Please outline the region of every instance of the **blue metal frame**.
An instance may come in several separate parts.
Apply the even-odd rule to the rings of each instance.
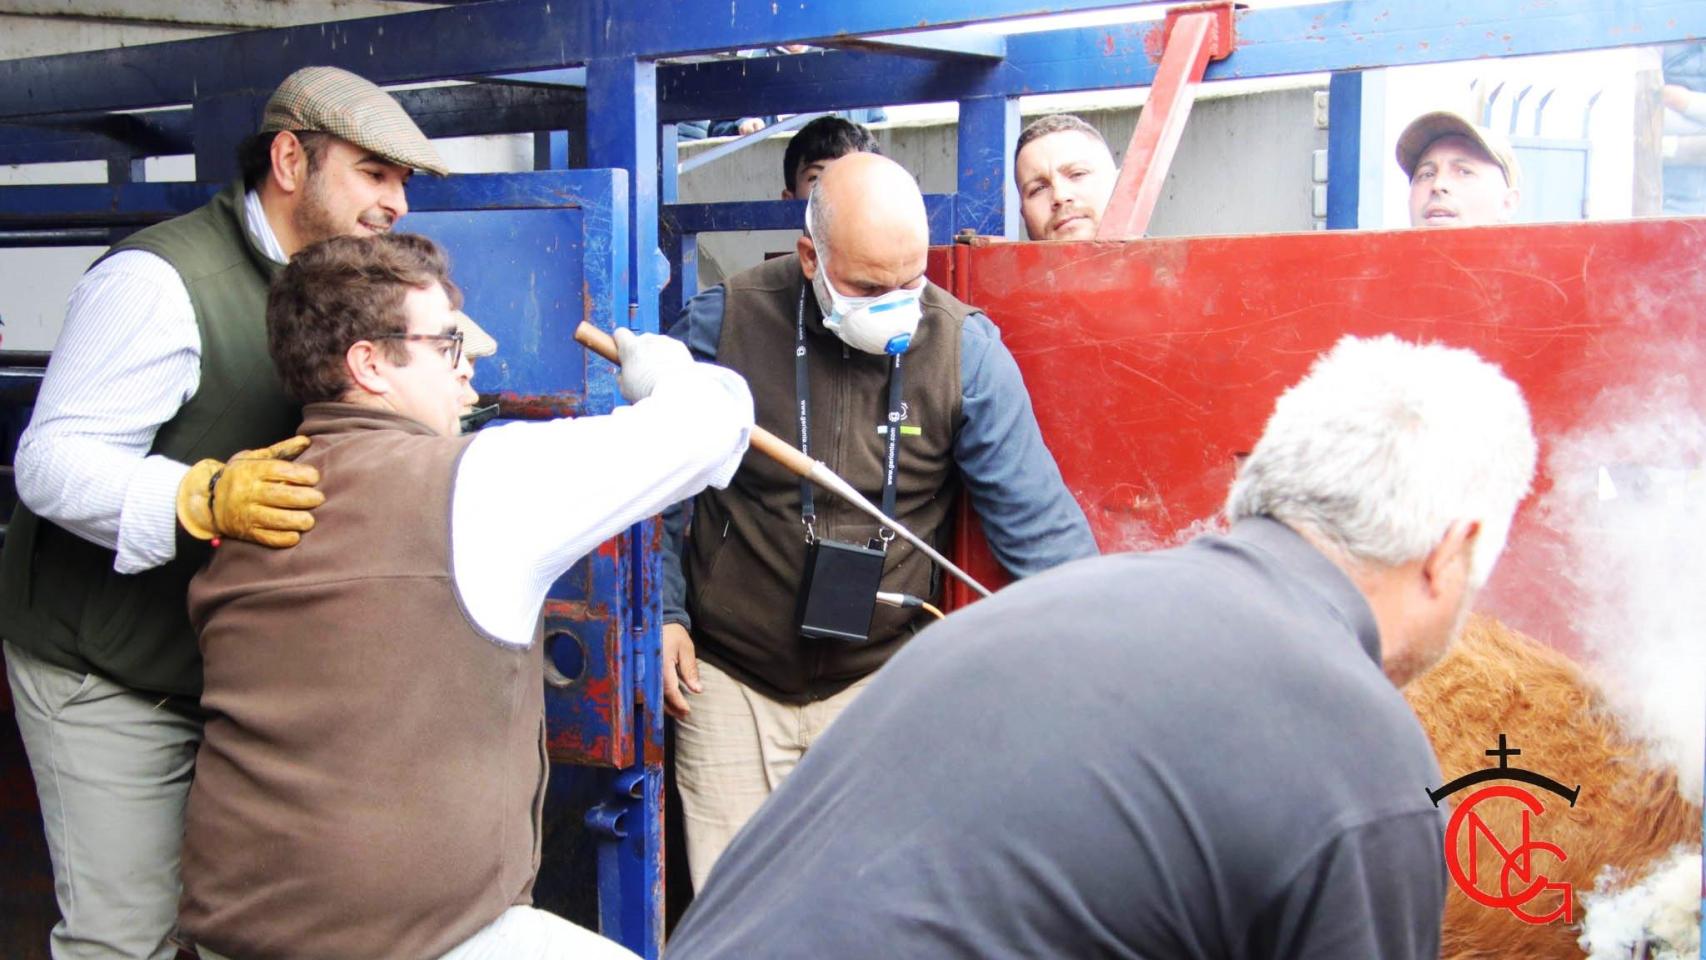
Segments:
[[[678,204],[672,123],[682,120],[952,100],[961,106],[957,192],[926,198],[933,243],[962,231],[1017,236],[1010,153],[1021,95],[1149,85],[1155,74],[1157,22],[1017,34],[1000,41],[933,29],[1001,18],[1129,5],[1130,0],[938,0],[927,5],[887,0],[830,6],[678,0],[665,17],[642,5],[500,0],[406,14],[61,56],[0,62],[0,162],[107,160],[116,180],[139,178],[135,158],[193,149],[204,180],[230,170],[232,144],[252,124],[257,103],[288,71],[314,62],[343,66],[383,84],[464,78],[510,82],[400,93],[430,135],[541,131],[535,165],[559,170],[575,160],[628,173],[604,187],[580,186],[589,219],[608,211],[610,245],[585,275],[599,326],[657,330],[693,292],[695,235],[700,232],[797,227],[804,207],[798,202]],[[1681,41],[1706,35],[1706,5],[1694,0],[1444,0],[1431,4],[1347,2],[1239,12],[1236,52],[1207,69],[1206,81],[1333,70],[1328,225],[1352,226],[1356,220],[1359,68]],[[593,591],[621,626],[633,659],[618,665],[638,687],[630,715],[633,768],[601,775],[587,822],[600,837],[600,914],[605,930],[650,957],[661,945],[661,730],[654,522],[637,526],[595,564]],[[196,206],[214,189],[206,184],[129,184],[0,188],[0,243],[98,241],[106,229],[123,230]],[[444,182],[419,177],[409,188],[412,208],[522,207],[511,178],[456,177]],[[848,48],[801,55],[659,66],[658,58],[796,42]],[[584,410],[605,411],[619,401],[607,367],[589,366]],[[143,107],[181,107],[139,116],[104,112]]]
[[[1356,229],[1359,221],[1362,131],[1363,77],[1359,72],[1342,72],[1331,75],[1329,86],[1327,209],[1326,224],[1328,229]]]

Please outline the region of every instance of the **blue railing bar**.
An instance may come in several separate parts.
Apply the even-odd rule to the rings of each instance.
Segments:
[[[911,34],[890,34],[860,38],[856,40],[829,44],[834,47],[867,49],[935,60],[1000,60],[1007,55],[1006,39],[1003,35],[968,29],[952,29]]]
[[[547,0],[495,0],[489,3],[70,54],[0,61],[0,117],[180,104],[220,94],[245,93],[262,96],[294,67],[317,63],[347,68],[383,85],[552,69],[614,58],[650,59],[797,43],[827,43],[859,36],[941,29],[973,22],[1130,6],[1129,0],[932,0],[926,18],[915,0],[876,0],[844,5],[729,3],[725,0],[674,0],[664,16],[654,4],[586,4]]]
[[[796,129],[819,117],[828,115],[828,111],[796,114],[781,121],[708,150],[704,151],[677,165],[677,174],[681,175],[725,157],[741,151],[774,135]]]

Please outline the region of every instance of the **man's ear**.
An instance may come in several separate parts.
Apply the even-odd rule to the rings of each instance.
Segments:
[[[306,148],[292,131],[280,131],[275,136],[270,147],[271,169],[268,176],[280,190],[287,194],[293,194],[304,188],[307,177],[307,157]]]
[[[1436,598],[1448,590],[1461,590],[1468,585],[1473,568],[1474,550],[1481,528],[1478,520],[1460,520],[1452,522],[1445,534],[1424,559],[1421,571],[1428,594]]]
[[[788,188],[784,188],[780,194],[780,200],[791,200],[796,199],[793,191]]]
[[[814,279],[818,268],[818,261],[814,241],[807,235],[803,234],[796,240],[796,251],[799,257],[803,273],[808,280]]]
[[[371,341],[361,340],[350,346],[345,355],[346,371],[355,390],[376,395],[388,394],[392,388],[386,373],[386,365],[382,365],[383,356],[379,347]]]
[[[1514,221],[1520,206],[1521,193],[1519,188],[1512,187],[1507,190],[1504,200],[1504,204],[1507,220]]]

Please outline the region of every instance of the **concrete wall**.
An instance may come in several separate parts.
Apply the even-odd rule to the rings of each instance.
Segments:
[[[1297,88],[1221,97],[1205,96],[1196,102],[1155,212],[1151,236],[1171,236],[1305,231],[1314,228],[1311,176],[1313,153],[1326,147],[1326,131],[1313,123],[1315,89]],[[777,198],[783,186],[782,158],[790,133],[783,133],[684,175],[679,186],[683,202],[720,202]],[[957,169],[957,127],[946,123],[880,125],[874,131],[884,152],[915,174],[924,193],[952,193]],[[728,275],[759,263],[769,253],[793,250],[795,231],[761,231],[702,235],[700,243],[700,285],[713,285]],[[1138,118],[1138,107],[1077,111],[1080,116],[1103,132],[1120,163]],[[682,146],[683,159],[723,143],[699,141]]]

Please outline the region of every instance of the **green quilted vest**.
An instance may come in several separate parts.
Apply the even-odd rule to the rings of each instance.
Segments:
[[[92,544],[18,505],[0,557],[0,636],[46,661],[70,669],[100,674],[136,689],[197,697],[201,688],[201,655],[185,609],[188,582],[208,557],[208,546],[180,532],[174,561],[133,576],[114,572],[115,551]],[[244,190],[238,182],[195,211],[136,233],[108,251],[145,250],[172,264],[187,286],[201,341],[200,383],[195,395],[158,432],[150,453],[187,463],[210,457],[224,459],[238,450],[263,446],[292,435],[300,419],[299,408],[284,395],[267,352],[264,314],[268,285],[280,268],[260,251],[243,226]]]

